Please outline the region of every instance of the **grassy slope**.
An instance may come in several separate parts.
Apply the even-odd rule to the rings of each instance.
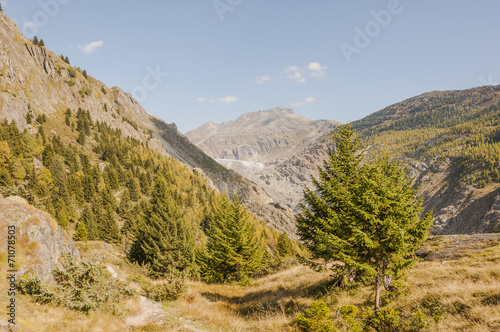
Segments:
[[[250,286],[230,285],[211,285],[195,281],[188,282],[188,291],[178,300],[164,304],[165,316],[157,323],[136,327],[134,331],[192,331],[297,331],[294,321],[296,314],[304,310],[315,300],[321,298],[329,305],[333,317],[339,306],[347,304],[371,308],[371,287],[362,287],[356,290],[342,291],[335,289],[327,290],[330,280],[328,272],[315,272],[305,266],[295,266],[257,280]],[[429,331],[498,331],[500,325],[500,236],[477,241],[468,236],[431,237],[424,245],[424,252],[436,260],[419,262],[408,274],[409,293],[401,296],[392,305],[401,312],[413,313],[418,309],[427,312],[422,302],[430,296],[440,298],[443,316],[439,322],[429,321]],[[44,305],[38,306],[25,296],[19,296],[20,313],[18,318],[28,327],[27,331],[126,331],[125,316],[137,314],[139,305],[135,299],[119,304],[122,315],[112,315],[100,312],[86,315],[63,308]],[[77,243],[83,256],[113,267],[122,279],[142,275],[139,269],[124,262],[117,251],[106,249],[97,242]],[[464,304],[468,309],[457,313],[457,303]],[[448,253],[453,253],[455,260],[450,260]]]

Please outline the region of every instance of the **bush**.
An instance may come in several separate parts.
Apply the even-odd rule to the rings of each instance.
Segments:
[[[370,332],[370,330],[379,332],[400,331],[400,317],[399,312],[389,307],[389,308],[380,309],[375,313],[370,313],[366,318],[365,326]]]
[[[57,284],[53,291],[49,291],[41,282],[39,278],[33,278],[23,279],[19,281],[18,286],[19,291],[23,294],[31,295],[37,303],[52,303],[65,306],[74,310],[81,311],[87,313],[91,310],[100,308],[107,309],[108,306],[112,307],[123,299],[132,295],[132,291],[126,288],[124,283],[111,278],[108,272],[103,267],[91,263],[83,262],[79,264],[75,263],[73,257],[63,254],[63,270],[54,270],[53,275]]]
[[[38,303],[44,304],[52,302],[54,300],[55,296],[53,292],[49,291],[45,285],[41,283],[41,280],[37,277],[30,277],[26,278],[23,278],[18,281],[17,288],[21,294],[25,295],[29,295],[33,297],[35,302]]]
[[[69,76],[72,78],[75,78],[76,76],[76,70],[72,67],[70,66],[68,69]]]
[[[180,277],[172,277],[174,276],[168,278],[161,282],[153,284],[149,283],[146,283],[142,286],[146,296],[147,297],[156,301],[164,302],[167,301],[172,301],[177,299],[185,292],[186,288],[185,280]]]
[[[318,300],[313,302],[310,308],[309,308],[303,313],[296,315],[296,322],[300,330],[304,331],[317,332],[322,332],[335,331],[334,322],[329,316],[330,309],[323,300]]]

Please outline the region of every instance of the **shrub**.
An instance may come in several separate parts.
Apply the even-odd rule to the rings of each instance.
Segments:
[[[72,78],[75,78],[76,76],[76,70],[72,67],[70,66],[68,69],[69,76]]]
[[[376,313],[372,313],[368,314],[365,324],[365,328],[380,332],[391,331],[400,331],[400,317],[399,312],[389,307],[389,308],[380,309]]]
[[[18,281],[17,288],[21,294],[26,295],[31,295],[34,299],[35,302],[43,304],[49,303],[53,301],[55,296],[53,292],[49,291],[45,285],[41,283],[41,280],[37,277],[29,277],[27,278],[23,278]]]
[[[65,82],[70,86],[74,86],[76,83],[74,79],[71,79]]]
[[[147,297],[156,301],[164,302],[165,301],[172,301],[177,299],[185,292],[186,288],[185,280],[180,277],[171,276],[161,282],[153,284],[149,283],[146,283],[142,286],[146,296]]]
[[[54,270],[53,275],[57,285],[52,291],[48,290],[46,286],[41,283],[40,279],[31,277],[27,279],[23,279],[19,281],[18,286],[19,291],[23,294],[31,295],[37,303],[52,303],[65,306],[74,310],[81,311],[87,313],[91,310],[102,308],[112,307],[123,299],[132,295],[132,291],[126,288],[123,282],[112,279],[107,271],[101,266],[90,263],[83,262],[77,265],[71,255],[63,254],[63,270]]]
[[[296,315],[296,322],[300,330],[304,331],[317,332],[322,332],[335,331],[334,322],[329,316],[330,309],[323,300],[318,300],[313,302],[310,308],[309,308],[303,313]]]

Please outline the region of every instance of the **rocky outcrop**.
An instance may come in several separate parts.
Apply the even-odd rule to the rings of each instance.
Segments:
[[[63,253],[69,254],[78,259],[80,258],[79,252],[71,241],[58,226],[56,221],[47,213],[39,210],[30,205],[22,198],[16,196],[12,196],[7,198],[0,198],[0,228],[3,235],[1,239],[2,252],[7,252],[7,234],[8,226],[15,226],[16,232],[16,242],[14,246],[16,251],[15,262],[21,265],[16,266],[18,271],[17,276],[30,275],[36,275],[44,282],[54,282],[52,271],[56,268],[62,268],[59,261]]]

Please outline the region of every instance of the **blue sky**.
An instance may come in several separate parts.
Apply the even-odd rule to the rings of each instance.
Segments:
[[[313,119],[330,119],[345,122],[359,119],[384,107],[427,91],[461,89],[500,82],[500,1],[422,0],[311,1],[299,0],[151,0],[142,2],[123,0],[1,0],[6,14],[16,21],[24,35],[31,38],[35,32],[54,53],[67,55],[74,66],[80,67],[109,86],[117,86],[134,94],[149,113],[176,124],[182,133],[209,121],[221,122],[233,119],[244,113],[278,107],[292,108],[297,113]]]

